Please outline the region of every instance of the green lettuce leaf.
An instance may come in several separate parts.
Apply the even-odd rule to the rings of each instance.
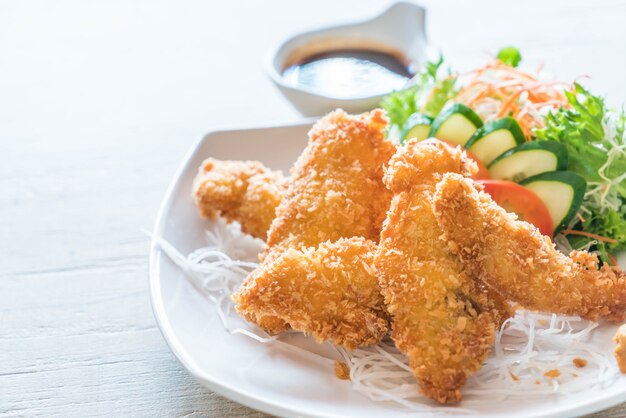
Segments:
[[[618,122],[617,130],[612,139],[606,137],[603,124],[607,111],[604,101],[600,96],[594,96],[576,82],[573,92],[565,92],[571,108],[562,108],[548,115],[545,121],[546,129],[535,130],[534,135],[539,139],[550,139],[558,141],[567,147],[570,161],[569,169],[582,175],[589,182],[601,182],[606,181],[602,176],[600,170],[607,162],[609,151],[618,146],[624,145],[623,133],[624,129],[623,115],[622,120]],[[604,171],[604,177],[614,178],[626,172],[626,155],[622,154],[613,159]],[[620,195],[626,198],[626,182],[621,182],[615,186]]]
[[[626,219],[624,209],[624,201],[626,197],[626,178],[620,178],[626,171],[626,148],[624,132],[626,117],[623,112],[616,112],[607,108],[603,98],[593,95],[579,84],[576,83],[572,92],[565,92],[571,107],[558,109],[545,117],[545,128],[536,130],[533,133],[537,140],[555,140],[566,146],[569,156],[568,169],[582,175],[589,184],[583,203],[583,216],[586,221],[575,224],[573,228],[616,240],[617,243],[600,242],[595,246],[604,262],[609,260],[608,255],[626,247]],[[571,237],[570,241],[574,247],[579,247],[582,241],[580,237]]]
[[[432,118],[436,117],[448,101],[456,96],[458,92],[456,81],[450,70],[443,72],[442,67],[444,61],[442,56],[437,61],[427,62],[414,79],[414,85],[409,88],[392,93],[384,98],[380,106],[386,110],[390,121],[390,125],[402,129],[409,117],[422,109],[424,114]]]

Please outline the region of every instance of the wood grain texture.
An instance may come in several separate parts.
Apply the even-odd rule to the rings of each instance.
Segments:
[[[104,2],[69,0],[0,1],[0,264],[0,416],[184,416],[255,417],[263,415],[212,394],[193,381],[168,350],[154,322],[149,304],[147,267],[148,239],[140,230],[151,229],[161,197],[188,147],[211,127],[293,120],[298,116],[264,76],[261,63],[268,48],[284,36],[312,26],[365,17],[385,8],[387,0],[293,2],[286,0],[229,2],[118,0]],[[484,51],[493,51],[505,43],[520,46],[530,62],[546,61],[552,71],[564,77],[592,74],[589,84],[616,105],[626,99],[626,79],[620,70],[626,67],[626,1],[530,1],[520,2],[425,0],[430,9],[428,34],[452,62],[468,65],[484,60]],[[623,405],[593,416],[616,417],[626,415]]]

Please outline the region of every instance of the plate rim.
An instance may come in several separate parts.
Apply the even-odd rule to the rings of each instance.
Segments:
[[[283,123],[273,122],[262,124],[217,127],[210,130],[193,143],[176,169],[172,179],[169,183],[160,204],[152,231],[149,254],[149,287],[151,307],[157,326],[169,349],[190,374],[202,385],[228,399],[259,411],[274,415],[290,417],[329,418],[339,417],[338,415],[323,413],[314,413],[294,406],[290,407],[266,399],[244,390],[238,389],[217,381],[198,367],[193,360],[187,357],[184,350],[175,336],[167,318],[160,289],[160,267],[161,257],[166,255],[160,248],[156,239],[162,235],[165,224],[165,214],[172,207],[174,193],[178,187],[182,176],[202,145],[215,134],[226,133],[309,126],[316,121],[318,117],[312,117],[288,121]],[[541,412],[527,416],[531,418],[561,418],[584,415],[605,410],[626,401],[626,390],[606,396],[598,396],[573,408],[561,407],[556,410]],[[421,416],[417,413],[411,416]]]
[[[310,414],[304,411],[296,411],[259,397],[216,381],[197,367],[194,362],[186,356],[171,328],[163,304],[159,285],[161,256],[166,254],[160,249],[157,239],[163,234],[165,213],[171,208],[175,192],[182,176],[202,145],[213,135],[226,132],[241,132],[267,129],[310,126],[318,117],[298,119],[282,123],[272,123],[233,127],[217,127],[209,131],[193,143],[176,169],[172,179],[169,183],[160,204],[151,236],[149,260],[149,286],[151,306],[158,328],[168,347],[177,359],[194,378],[204,386],[230,400],[269,414],[284,416],[324,417],[333,418],[333,415]]]

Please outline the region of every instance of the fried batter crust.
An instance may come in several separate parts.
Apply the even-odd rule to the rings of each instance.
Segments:
[[[316,248],[310,247],[302,249],[289,248],[279,255],[267,260],[262,269],[256,270],[237,293],[234,298],[239,312],[252,322],[258,322],[257,317],[278,317],[293,329],[312,335],[319,343],[328,340],[349,350],[379,342],[388,331],[388,320],[373,263],[375,243],[360,237],[354,237],[325,243]]]
[[[460,259],[470,273],[476,276],[507,298],[518,302],[528,309],[580,316],[592,320],[603,318],[615,321],[623,321],[626,308],[626,275],[620,269],[610,267],[606,264],[599,268],[597,256],[588,252],[574,251],[569,257],[556,250],[550,239],[542,234],[531,224],[518,220],[516,215],[508,213],[494,202],[489,195],[477,189],[477,185],[471,180],[455,174],[446,174],[438,185],[434,201],[435,214],[450,248]]]
[[[494,340],[496,328],[503,316],[477,282],[463,273],[463,268],[455,257],[449,254],[445,244],[439,240],[441,232],[432,210],[432,198],[436,184],[444,173],[449,171],[469,175],[477,169],[459,148],[453,148],[439,141],[418,142],[412,139],[398,150],[391,160],[383,180],[394,195],[383,229],[375,261],[388,310],[392,316],[393,339],[400,350],[409,357],[411,368],[425,395],[443,404],[461,400],[461,389],[470,375],[478,370],[487,356]]]
[[[384,138],[387,121],[382,110],[378,109],[370,112],[352,116],[339,109],[330,113],[317,122],[309,133],[309,144],[293,167],[284,200],[280,204],[268,235],[268,252],[280,252],[290,247],[316,246],[325,240],[335,241],[343,237],[360,236],[377,242],[384,217],[390,201],[390,194],[382,183],[383,165],[387,163],[396,147]]]
[[[281,171],[272,171],[257,161],[225,161],[209,158],[203,162],[193,184],[193,196],[202,217],[212,219],[219,215],[223,216],[229,222],[238,221],[243,231],[255,237],[265,240],[270,226],[275,217],[276,208],[281,200],[283,192],[282,187],[284,181]]]
[[[616,344],[616,347],[614,351],[614,356],[616,360],[621,373],[626,373],[626,325],[621,325],[618,329],[613,339]]]
[[[296,322],[286,315],[275,316],[269,306],[247,305],[255,292],[261,298],[266,290],[267,275],[274,275],[269,269],[273,264],[273,259],[290,249],[299,250],[309,247],[317,248],[319,244],[328,241],[334,242],[342,238],[361,237],[377,242],[385,212],[389,204],[390,194],[382,183],[383,168],[395,150],[395,146],[384,138],[387,121],[381,109],[353,116],[341,110],[332,112],[317,122],[309,133],[309,144],[298,159],[291,171],[286,190],[268,234],[267,249],[261,257],[263,264],[247,278],[241,292],[246,291],[250,297],[242,298],[235,294],[236,307],[247,318],[273,335],[289,329],[289,322]],[[318,332],[328,336],[332,333],[314,327],[298,326],[316,337]],[[257,287],[256,282],[265,285]]]

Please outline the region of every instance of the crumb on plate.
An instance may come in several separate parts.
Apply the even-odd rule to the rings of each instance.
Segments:
[[[626,324],[619,327],[614,337],[614,342],[616,343],[616,347],[614,351],[614,355],[618,364],[619,368],[622,373],[626,373]]]
[[[339,361],[335,361],[335,365],[334,367],[335,373],[337,377],[338,378],[342,380],[350,380],[350,372],[348,366],[343,362]]]

